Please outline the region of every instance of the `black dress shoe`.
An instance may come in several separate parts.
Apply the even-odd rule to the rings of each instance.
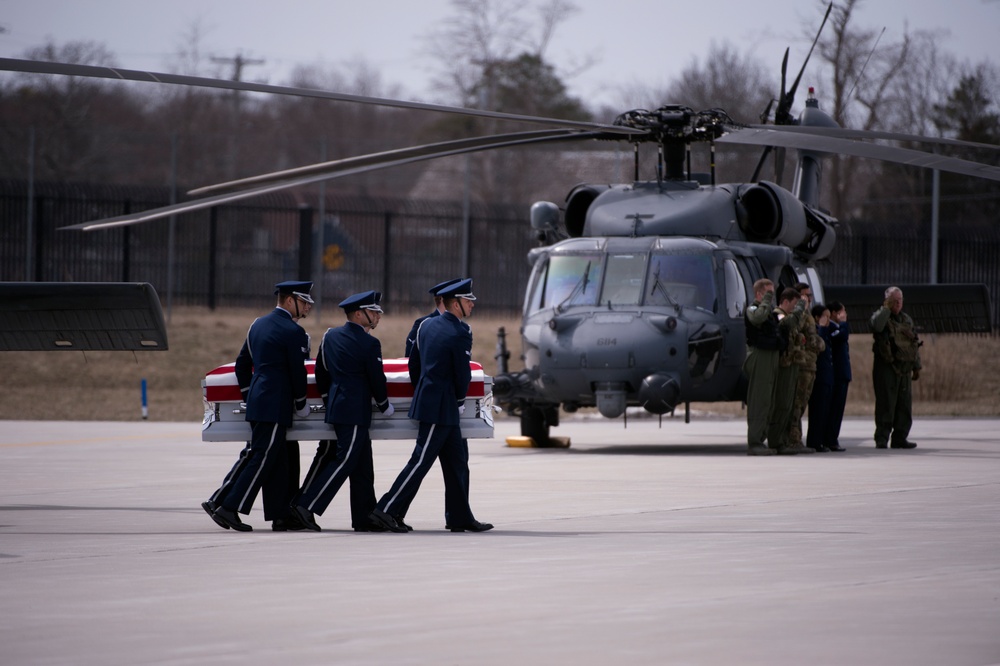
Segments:
[[[230,525],[225,522],[216,516],[215,512],[218,506],[211,500],[201,503],[201,506],[205,511],[213,520],[216,524],[225,529],[230,529]]]
[[[307,529],[297,518],[292,519],[276,519],[272,521],[272,531],[278,532],[293,531],[301,531]]]
[[[467,531],[472,532],[483,532],[488,531],[494,528],[493,524],[481,522],[474,520],[470,523],[465,525],[446,525],[446,528],[453,532],[463,532]]]
[[[396,522],[408,532],[413,531],[413,527],[405,523],[402,518],[395,518]]]
[[[212,515],[214,520],[219,524],[227,528],[244,532],[252,531],[252,526],[242,523],[238,514],[234,511],[217,505]]]
[[[916,443],[905,440],[901,441],[895,441],[890,444],[890,448],[911,449],[918,447]]]
[[[372,523],[364,526],[357,526],[352,528],[356,532],[383,532],[387,531],[384,527]]]
[[[827,452],[831,450],[827,447],[823,445],[818,445],[816,446],[810,448],[812,448],[818,453]]]
[[[838,444],[828,445],[827,448],[830,451],[846,451],[846,449]]]
[[[291,505],[291,513],[302,525],[304,529],[319,532],[321,531],[321,527],[317,524],[313,513],[307,509],[298,505]]]
[[[369,520],[376,525],[392,532],[400,533],[404,533],[408,531],[404,526],[400,525],[398,521],[392,516],[379,509],[375,508],[369,516]]]

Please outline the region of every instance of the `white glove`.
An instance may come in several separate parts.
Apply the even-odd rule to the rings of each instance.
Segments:
[[[389,402],[387,407],[383,414],[387,418],[392,416],[395,412],[395,408],[391,402]]]
[[[308,403],[301,409],[295,409],[295,415],[297,418],[304,419],[310,415],[310,409]]]
[[[458,406],[458,411],[459,415],[463,415],[465,410],[465,404],[463,403]]]

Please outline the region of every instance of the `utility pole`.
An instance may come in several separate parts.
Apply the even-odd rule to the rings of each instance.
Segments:
[[[228,153],[227,178],[231,180],[236,178],[236,164],[238,163],[237,144],[233,133],[239,125],[241,113],[241,96],[239,90],[231,90],[231,114],[230,133],[228,139]],[[231,64],[233,68],[232,81],[241,83],[243,70],[247,66],[264,64],[265,60],[245,58],[242,53],[237,53],[233,58],[212,57],[211,62],[219,64]]]

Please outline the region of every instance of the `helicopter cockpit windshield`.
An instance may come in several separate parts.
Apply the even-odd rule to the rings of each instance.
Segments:
[[[645,304],[650,305],[668,305],[699,308],[714,313],[716,302],[716,293],[712,257],[704,254],[692,255],[662,254],[654,252],[650,257]]]
[[[618,252],[612,250],[553,254],[536,270],[527,304],[529,313],[554,308],[560,311],[573,306],[607,307],[668,306],[676,309],[693,308],[714,313],[718,301],[712,256],[707,253],[680,253],[659,247],[645,247],[644,251]]]

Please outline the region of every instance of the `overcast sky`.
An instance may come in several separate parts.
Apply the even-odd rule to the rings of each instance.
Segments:
[[[244,79],[284,84],[292,65],[322,63],[340,66],[360,57],[380,72],[384,84],[400,86],[406,99],[432,100],[428,74],[437,64],[423,53],[423,40],[452,10],[449,0],[282,0],[0,0],[0,56],[17,57],[50,39],[60,44],[81,39],[106,44],[123,68],[167,71],[194,25],[199,25],[204,34],[203,47],[210,55],[229,59],[238,54],[265,62],[245,69]],[[546,55],[564,73],[588,56],[597,62],[582,74],[566,79],[571,93],[593,103],[619,103],[615,91],[619,83],[664,86],[695,58],[703,60],[712,43],[731,42],[740,52],[774,63],[776,83],[784,46],[792,46],[791,67],[797,69],[809,45],[801,39],[803,20],[818,28],[823,12],[814,0],[701,0],[613,0],[575,0],[581,10],[562,24]],[[942,47],[964,60],[1000,62],[1000,0],[863,0],[857,14],[858,26],[886,31],[883,41],[897,41],[906,30],[942,30]]]

